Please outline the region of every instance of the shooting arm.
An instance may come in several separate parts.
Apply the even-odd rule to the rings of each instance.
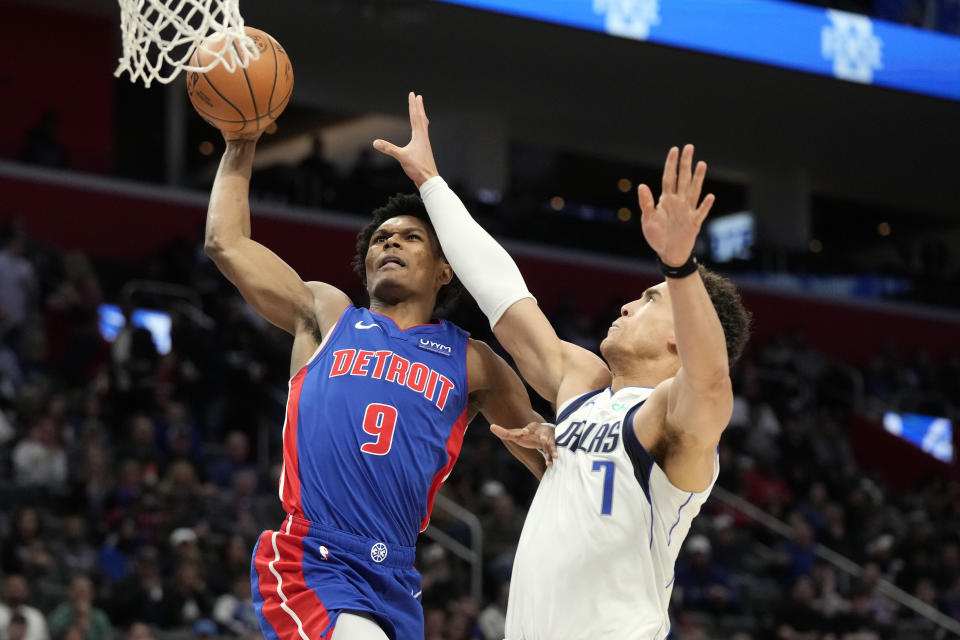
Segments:
[[[205,251],[223,273],[238,289],[246,301],[262,316],[276,326],[294,335],[319,323],[318,329],[323,332],[336,321],[336,315],[350,301],[343,293],[330,286],[309,287],[290,266],[271,251],[251,238],[249,187],[256,142],[252,140],[234,140],[228,142],[215,179],[208,209],[205,238]]]

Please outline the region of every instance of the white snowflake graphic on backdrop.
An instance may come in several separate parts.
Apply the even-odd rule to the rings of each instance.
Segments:
[[[821,48],[823,56],[834,61],[834,74],[837,78],[864,83],[872,83],[874,71],[882,69],[882,40],[874,34],[871,20],[866,16],[833,10],[825,11],[832,24],[822,27],[821,36]]]
[[[648,38],[651,26],[660,24],[658,0],[594,0],[593,9],[595,13],[605,15],[605,29],[608,34],[632,39],[643,40]]]

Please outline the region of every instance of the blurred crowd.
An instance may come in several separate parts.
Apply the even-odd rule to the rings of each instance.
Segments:
[[[34,245],[15,224],[0,235],[0,523],[0,640],[106,640],[260,636],[250,594],[249,559],[257,535],[283,519],[276,493],[289,349],[288,337],[256,316],[206,258],[199,243],[176,242],[137,266],[107,263]],[[960,358],[936,361],[923,352],[905,359],[890,347],[859,368],[829,360],[797,335],[755,346],[735,373],[736,409],[720,449],[722,486],[790,525],[791,537],[779,536],[715,497],[695,523],[677,568],[674,591],[674,638],[849,640],[930,638],[935,627],[883,593],[886,580],[925,603],[960,621],[960,493],[936,476],[908,493],[894,491],[858,467],[847,439],[847,418],[852,410],[875,412],[893,402],[944,402],[942,415],[955,415]],[[536,482],[480,424],[468,430],[462,456],[443,492],[480,517],[483,534],[483,595],[474,599],[467,564],[422,535],[416,565],[423,575],[423,600],[428,640],[501,639],[513,554]],[[109,343],[98,329],[98,305],[117,303],[128,318],[136,307],[163,309],[172,316],[171,349],[162,354],[151,333],[128,322]],[[594,349],[610,320],[580,314],[574,296],[549,312],[562,338]],[[437,508],[432,524],[466,546],[472,542],[468,525]],[[856,578],[821,559],[813,550],[820,543],[864,566]],[[466,300],[451,318],[484,337],[485,322]],[[130,281],[165,282],[164,289],[124,287]],[[190,295],[176,296],[171,285],[189,286]]]

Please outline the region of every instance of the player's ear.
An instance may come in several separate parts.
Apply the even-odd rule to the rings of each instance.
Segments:
[[[668,351],[671,355],[678,356],[678,352],[676,340],[675,336],[671,333],[668,337],[667,342],[667,347]]]
[[[452,268],[445,259],[441,258],[442,266],[438,274],[438,283],[441,287],[449,284],[452,280],[454,274]]]

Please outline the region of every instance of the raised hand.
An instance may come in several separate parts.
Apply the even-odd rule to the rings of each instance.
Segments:
[[[504,442],[512,442],[524,448],[537,449],[543,454],[548,467],[552,465],[553,461],[558,455],[554,437],[555,433],[554,425],[543,423],[532,422],[521,428],[508,429],[494,424],[490,426],[491,431]]]
[[[428,129],[429,121],[426,115],[422,97],[411,92],[408,97],[410,118],[412,134],[410,142],[402,148],[379,138],[373,142],[373,148],[397,160],[408,177],[414,182],[418,189],[424,182],[438,174],[429,138]]]
[[[656,204],[651,191],[647,185],[641,184],[638,189],[639,202],[642,213],[641,223],[645,238],[664,264],[674,267],[682,266],[691,255],[702,223],[713,205],[715,198],[713,194],[708,194],[698,206],[707,167],[706,162],[700,161],[693,170],[694,145],[688,144],[683,148],[682,155],[677,147],[671,147],[664,166],[661,197]]]

